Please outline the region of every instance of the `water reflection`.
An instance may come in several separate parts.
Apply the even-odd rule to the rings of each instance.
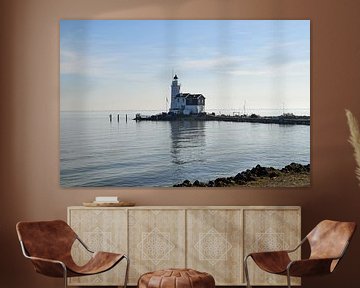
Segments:
[[[205,153],[206,143],[206,129],[204,121],[191,121],[170,121],[171,141],[170,153],[171,155],[171,161],[174,167],[174,177],[177,178],[182,175],[181,179],[186,174],[187,167],[192,165],[195,162],[199,163],[206,161]]]

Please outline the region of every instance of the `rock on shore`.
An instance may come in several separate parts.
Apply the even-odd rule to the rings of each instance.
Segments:
[[[235,186],[258,187],[297,187],[310,185],[310,164],[304,165],[297,163],[292,163],[281,169],[276,169],[272,167],[263,167],[259,165],[251,169],[248,169],[239,173],[232,177],[223,177],[212,180],[206,183],[196,180],[192,183],[190,180],[186,180],[179,184],[172,185],[175,187],[231,187]]]

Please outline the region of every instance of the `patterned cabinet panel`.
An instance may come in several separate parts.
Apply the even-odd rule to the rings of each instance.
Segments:
[[[242,262],[243,257],[242,248],[242,233],[242,210],[207,209],[203,210],[187,210],[187,266],[196,270],[208,272],[214,276],[217,285],[238,285],[242,283]]]
[[[127,213],[126,209],[105,209],[69,209],[68,216],[68,223],[90,249],[94,251],[103,251],[121,253],[127,253]],[[92,276],[79,277],[69,278],[69,285],[94,285],[98,286],[109,285],[122,285],[124,280],[125,268],[125,261],[121,261],[117,266],[110,271]],[[71,252],[76,263],[83,264],[87,262],[89,258],[89,253],[76,241]]]
[[[243,257],[251,252],[294,248],[300,241],[300,232],[301,211],[300,207],[285,207],[267,206],[195,207],[143,207],[121,208],[98,208],[68,207],[68,222],[78,234],[91,249],[124,253],[128,254],[130,258],[129,285],[136,285],[140,275],[147,272],[167,268],[191,268],[201,271],[208,272],[214,276],[217,285],[245,285],[245,279],[243,273]],[[125,261],[113,269],[103,274],[87,277],[71,278],[68,284],[93,286],[122,285],[125,271]],[[278,286],[286,284],[286,277],[266,273],[261,270],[249,259],[249,268],[251,284],[256,285]],[[80,264],[85,263],[90,255],[76,242],[72,251],[75,261]],[[300,250],[297,251],[293,258],[300,258]],[[299,279],[293,279],[293,284],[300,285]]]
[[[246,209],[244,212],[244,255],[253,252],[283,250],[295,248],[300,242],[301,234],[300,227],[300,209],[273,209],[268,209]],[[286,285],[286,277],[272,274],[264,272],[257,267],[251,259],[249,259],[249,271],[250,281],[252,285]],[[291,255],[293,259],[300,259],[301,255],[300,249]],[[301,283],[299,278],[292,278],[292,284],[298,285]]]
[[[129,256],[131,260],[131,266],[129,280],[129,284],[136,284],[140,275],[146,272],[151,271],[168,268],[185,268],[185,210],[177,209],[137,209],[131,210],[130,208],[128,217],[129,225]]]

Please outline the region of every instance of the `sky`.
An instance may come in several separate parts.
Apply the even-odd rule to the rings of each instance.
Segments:
[[[171,82],[174,74],[178,75],[182,92],[203,94],[206,98],[205,110],[218,109],[241,111],[245,104],[248,109],[301,109],[310,110],[310,20],[60,20],[60,93],[61,111],[165,110],[169,108]]]

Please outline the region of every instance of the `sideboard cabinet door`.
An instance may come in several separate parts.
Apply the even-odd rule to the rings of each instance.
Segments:
[[[187,212],[187,266],[200,271],[205,271],[213,275],[217,285],[238,285],[242,283],[242,266],[243,259],[242,246],[242,210],[211,209],[197,210],[188,209]]]
[[[127,214],[125,209],[79,209],[69,209],[68,216],[68,223],[90,249],[94,251],[103,251],[119,253],[127,253]],[[124,280],[125,266],[125,261],[121,261],[116,267],[107,272],[91,276],[69,278],[69,285],[94,285],[98,286],[113,285],[122,285]],[[87,262],[89,258],[89,254],[77,240],[72,249],[72,253],[74,260],[78,263],[83,264]]]
[[[244,209],[244,254],[246,255],[253,252],[284,250],[295,248],[300,242],[301,235],[300,226],[300,209],[271,209],[271,206],[270,209],[266,208],[262,209]],[[262,270],[249,258],[249,274],[251,285],[286,285],[287,282],[286,277],[273,274],[267,273]],[[292,258],[300,259],[301,255],[300,249],[293,253]],[[297,285],[301,284],[299,278],[292,278],[292,284]]]
[[[131,265],[129,281],[132,284],[136,284],[141,274],[152,271],[168,268],[185,268],[185,210],[174,209],[170,210],[164,209],[135,209],[133,210],[129,209],[129,256],[131,260]]]

